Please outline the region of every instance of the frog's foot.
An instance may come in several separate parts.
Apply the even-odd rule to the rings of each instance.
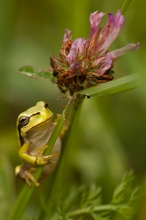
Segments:
[[[59,156],[59,153],[57,152],[51,155],[44,156],[40,157],[36,157],[36,159],[35,164],[38,165],[46,165],[50,163],[54,163],[56,161],[54,160],[53,159]]]
[[[35,179],[32,174],[33,171],[35,171],[35,168],[31,167],[33,168],[30,168],[27,170],[24,169],[23,166],[17,166],[15,169],[15,175],[16,175],[22,179],[25,180],[28,185],[31,186],[31,182],[33,182],[35,186],[37,186],[38,188],[39,184]]]

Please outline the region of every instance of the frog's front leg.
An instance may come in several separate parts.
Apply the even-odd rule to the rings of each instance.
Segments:
[[[36,155],[32,155],[30,154],[32,153],[28,154],[28,150],[29,144],[27,143],[25,143],[21,148],[19,151],[19,155],[22,159],[30,164],[34,165],[38,165],[43,166],[53,161],[53,159],[59,156],[59,153],[57,153],[50,155],[45,156],[43,155],[44,151],[48,146],[46,145],[40,149],[38,151]]]

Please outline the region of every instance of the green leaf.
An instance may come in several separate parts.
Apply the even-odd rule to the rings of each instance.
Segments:
[[[53,76],[51,72],[47,68],[42,70],[43,71],[37,72],[35,71],[31,65],[24,65],[26,66],[21,66],[23,67],[19,68],[18,72],[23,75],[33,78],[40,79],[48,79],[53,80],[54,77]]]
[[[124,92],[138,87],[142,85],[143,85],[143,83],[139,76],[136,74],[133,74],[126,76],[116,79],[112,81],[108,82],[95,86],[89,88],[81,91],[77,93],[82,94],[91,97],[95,97],[105,95],[113,95],[115,94]]]
[[[84,208],[87,207],[91,207],[91,208],[100,204],[101,204],[101,187],[97,186],[95,185],[97,184],[94,184],[90,185],[87,189],[87,187],[83,189],[82,196],[81,195],[82,200],[81,201],[80,207]]]
[[[126,220],[130,220],[133,216],[134,212],[134,208],[129,206],[129,205],[126,204],[125,206],[121,206],[117,209],[118,213],[120,213]]]
[[[100,193],[100,188],[95,185],[90,188],[89,187],[89,192],[87,189],[83,184],[82,189],[82,195],[84,196],[78,196],[77,194],[78,199],[78,203],[72,204],[72,208],[68,209],[68,212],[64,212],[64,216],[68,219],[73,219],[76,217],[80,217],[86,220],[85,216],[91,217],[87,219],[97,219],[101,220],[111,218],[113,213],[117,213],[119,217],[119,215],[124,217],[124,219],[129,220],[133,217],[137,210],[136,207],[140,200],[140,193],[139,187],[132,187],[133,183],[134,176],[132,172],[130,170],[124,177],[121,183],[120,184],[116,189],[114,193],[113,198],[110,204],[101,204]],[[75,194],[76,194],[79,189],[78,188],[75,192]],[[134,201],[132,200],[136,200],[136,204]]]
[[[128,203],[130,198],[130,196],[132,193],[132,184],[134,177],[133,172],[131,171],[125,175],[121,183],[121,184],[118,185],[114,192],[112,200],[112,204],[117,204]]]

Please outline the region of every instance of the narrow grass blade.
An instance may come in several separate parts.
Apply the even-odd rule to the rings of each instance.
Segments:
[[[91,97],[93,97],[105,95],[112,95],[124,92],[138,87],[142,85],[143,84],[139,77],[135,74],[130,74],[132,75],[125,76],[118,79],[95,86],[92,87],[81,91],[78,93]]]

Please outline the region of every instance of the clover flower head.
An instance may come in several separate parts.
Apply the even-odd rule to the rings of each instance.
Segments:
[[[139,43],[135,44],[131,43],[119,49],[111,51],[108,50],[109,47],[118,36],[124,24],[124,17],[118,9],[115,16],[111,13],[108,14],[108,19],[106,24],[104,28],[100,28],[99,25],[105,13],[96,11],[90,15],[90,32],[89,37],[86,41],[84,38],[78,38],[73,41],[72,38],[72,34],[70,30],[66,29],[64,35],[61,50],[60,48],[59,58],[53,57],[51,59],[51,64],[55,81],[61,91],[66,94],[71,96],[75,93],[79,91],[113,79],[112,70],[115,60],[129,50],[134,50],[138,49],[140,45]]]

